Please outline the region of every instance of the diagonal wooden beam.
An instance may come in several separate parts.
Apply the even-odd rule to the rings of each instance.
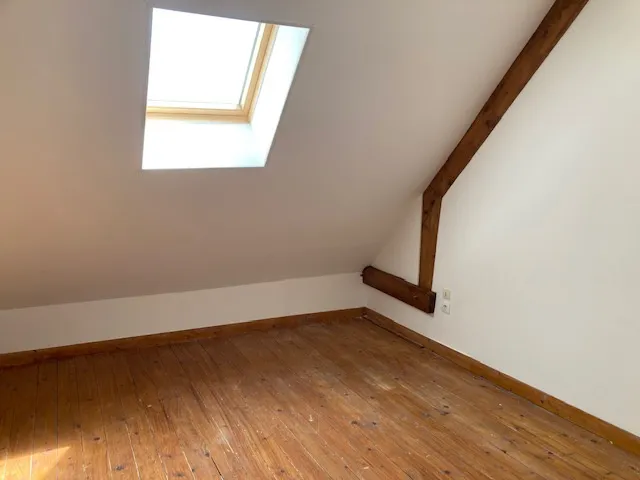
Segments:
[[[472,159],[518,96],[585,6],[589,0],[556,0],[535,32],[513,63],[467,131],[425,191],[423,195],[419,282],[418,287],[400,278],[370,267],[363,270],[363,282],[417,308],[432,313],[435,307],[435,294],[432,289],[440,211],[442,199],[448,190]]]
[[[440,204],[443,197],[489,136],[501,119],[585,6],[589,0],[556,0],[529,41],[515,60],[465,134],[431,182],[423,195],[422,225],[420,263],[420,286],[431,289],[436,249]]]

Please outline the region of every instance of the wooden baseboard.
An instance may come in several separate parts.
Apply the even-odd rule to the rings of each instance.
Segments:
[[[540,390],[484,364],[401,325],[369,308],[365,308],[363,317],[384,329],[389,331],[411,342],[429,350],[449,360],[476,375],[480,376],[505,389],[607,440],[621,448],[636,455],[640,455],[640,437],[635,435],[564,402]]]
[[[331,323],[362,316],[363,308],[347,309],[282,317],[232,324],[156,334],[65,346],[11,353],[0,354],[0,368],[7,367],[21,366],[54,359],[62,359],[82,355],[111,352],[130,349],[160,346],[204,339],[226,337],[256,331],[264,331],[276,328],[292,328],[302,324],[319,323]]]

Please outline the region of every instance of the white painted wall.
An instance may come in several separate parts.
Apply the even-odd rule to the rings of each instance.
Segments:
[[[367,306],[415,330],[627,430],[640,435],[640,349],[640,326],[637,299],[640,282],[640,143],[637,139],[640,115],[640,2],[633,0],[592,0],[444,199],[437,250],[434,289],[440,293],[444,287],[452,290],[451,315],[428,316],[371,289]],[[418,258],[419,202],[416,198],[395,235],[376,261],[376,266],[415,281]]]
[[[0,309],[37,306],[215,288],[359,271],[374,258],[403,203],[434,173],[445,151],[450,150],[553,2],[548,0],[0,0]],[[162,170],[141,170],[151,7],[307,27],[311,29],[265,168]],[[165,155],[190,155],[167,147]]]
[[[308,37],[309,30],[305,28],[286,26],[278,26],[262,83],[259,89],[251,123],[260,155],[264,160],[262,165],[266,163],[289,92],[296,73],[301,56]]]
[[[284,316],[360,307],[364,306],[365,294],[359,273],[354,273],[256,284],[207,290],[136,297],[0,311],[0,353],[12,352],[181,330],[251,321]]]

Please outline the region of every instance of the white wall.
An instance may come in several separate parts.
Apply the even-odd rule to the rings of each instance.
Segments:
[[[166,294],[0,311],[0,353],[12,352],[158,333],[257,320],[292,315],[360,307],[364,306],[365,300],[364,290],[358,273],[299,279],[198,291]]]
[[[434,289],[440,293],[444,287],[452,290],[451,316],[438,311],[430,317],[371,289],[368,306],[415,330],[627,430],[640,435],[640,348],[640,325],[637,300],[640,283],[640,73],[640,3],[636,0],[610,0],[592,0],[444,199],[437,250]],[[420,204],[416,198],[405,221],[376,262],[377,266],[399,275],[414,276],[417,266]]]
[[[444,152],[449,151],[548,9],[553,0],[80,0],[0,0],[0,309],[28,307],[216,288],[359,271],[374,257],[404,202],[435,172]],[[265,168],[191,169],[166,171],[141,169],[152,7],[307,27],[311,29]],[[194,162],[190,151],[177,152],[165,146],[165,153],[179,155],[182,162]],[[261,122],[257,111],[253,126]]]

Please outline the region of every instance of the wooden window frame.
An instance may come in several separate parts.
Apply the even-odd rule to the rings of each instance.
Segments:
[[[277,32],[277,25],[261,23],[259,29],[253,49],[251,59],[245,80],[240,104],[226,108],[197,108],[162,106],[146,106],[146,117],[159,118],[216,121],[246,123],[250,123],[254,112],[256,103],[266,70]]]

